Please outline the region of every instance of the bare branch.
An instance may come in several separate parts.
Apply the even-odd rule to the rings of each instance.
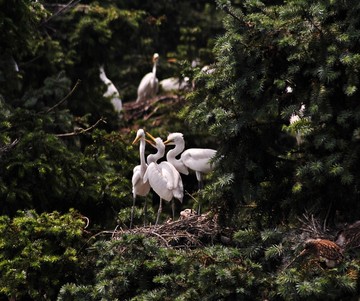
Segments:
[[[77,130],[76,130],[73,132],[61,134],[55,134],[55,136],[60,137],[67,137],[76,136],[87,132],[90,131],[96,127],[101,122],[106,123],[106,121],[102,118],[100,118],[96,123],[85,129],[80,128]]]
[[[59,15],[76,6],[81,0],[76,0],[78,1],[73,0],[70,0],[67,4],[63,5],[59,4],[45,4],[45,6],[53,6],[60,7],[57,11],[48,18],[41,23],[41,25],[42,25],[48,22],[55,17]],[[75,1],[75,3],[73,2]]]
[[[5,145],[1,147],[0,148],[0,154],[3,153],[7,152],[15,146],[20,140],[18,138],[16,139],[12,142],[9,144]]]
[[[69,98],[74,92],[80,83],[82,81],[78,79],[76,83],[70,92],[61,100],[52,107],[48,109],[45,113],[49,113],[50,112],[59,106]],[[44,113],[44,111],[43,111],[39,113]]]

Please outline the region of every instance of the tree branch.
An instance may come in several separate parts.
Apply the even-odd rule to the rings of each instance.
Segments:
[[[17,144],[20,140],[18,138],[16,139],[12,142],[11,143],[4,146],[0,147],[0,156],[3,153],[7,152]]]
[[[42,25],[48,22],[53,18],[57,16],[67,10],[73,8],[71,7],[75,7],[81,0],[77,0],[74,4],[73,2],[76,0],[70,0],[67,4],[63,5],[59,4],[45,4],[45,6],[53,6],[60,7],[57,11],[48,18],[41,23],[41,25]]]
[[[42,113],[48,113],[50,112],[59,106],[69,98],[74,92],[80,83],[81,81],[79,78],[76,83],[70,92],[61,100],[52,107],[48,109],[48,110],[44,112],[45,111],[39,112]]]
[[[239,22],[243,24],[244,24],[244,21],[242,20],[232,12],[228,6],[224,5],[222,8],[224,12],[231,16],[232,17]]]
[[[60,134],[55,134],[56,137],[67,137],[76,136],[87,132],[90,131],[96,127],[101,122],[106,123],[105,119],[101,118],[96,122],[96,123],[85,129],[80,128],[75,130],[76,131],[68,133]]]

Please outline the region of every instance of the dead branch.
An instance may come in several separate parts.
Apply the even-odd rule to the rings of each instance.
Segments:
[[[300,230],[310,235],[310,237],[319,238],[325,238],[329,239],[333,238],[323,225],[324,223],[321,222],[319,218],[315,218],[313,214],[304,213],[302,218],[298,218],[302,225],[301,224]]]
[[[74,92],[80,83],[82,81],[78,79],[76,83],[70,92],[61,100],[52,107],[48,109],[45,113],[49,113],[50,112],[59,106],[69,98]],[[40,112],[43,113],[45,112]]]
[[[71,0],[66,4],[50,4],[46,3],[45,6],[51,7],[55,7],[59,8],[57,11],[48,18],[41,23],[41,25],[42,25],[48,22],[55,17],[61,14],[61,13],[65,13],[68,10],[76,6],[81,0],[76,0],[78,1],[72,0]]]
[[[11,149],[16,145],[17,145],[20,140],[18,138],[16,139],[12,142],[9,144],[5,145],[1,147],[0,148],[0,154],[3,153],[7,152]]]
[[[96,127],[101,122],[106,123],[106,121],[102,118],[100,118],[96,123],[85,129],[81,128],[76,129],[74,132],[59,134],[55,134],[55,136],[60,137],[65,137],[76,136],[87,132],[90,131]]]

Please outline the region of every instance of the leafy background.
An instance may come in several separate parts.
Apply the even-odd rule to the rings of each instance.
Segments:
[[[305,1],[168,1],[42,1],[0,1],[0,212],[0,300],[357,300],[360,267],[356,249],[346,252],[342,263],[331,269],[322,266],[318,259],[297,257],[307,238],[321,235],[334,240],[338,230],[358,219],[359,213],[359,79],[359,4],[355,1],[316,1],[310,5]],[[131,143],[139,126],[164,139],[169,132],[182,131],[188,147],[212,147],[218,150],[216,170],[208,177],[205,189],[199,194],[194,174],[183,180],[188,191],[183,206],[196,208],[196,201],[201,201],[205,210],[218,215],[220,226],[231,232],[230,243],[219,242],[192,249],[176,249],[161,247],[155,240],[139,235],[126,235],[120,240],[112,240],[107,231],[128,226],[132,201],[131,182],[132,168],[138,164],[138,150]],[[106,88],[99,78],[99,66],[104,65],[106,72],[118,89],[124,104],[131,105],[136,98],[136,89],[143,75],[151,70],[151,57],[154,52],[161,54],[157,77],[189,76],[196,88],[178,95],[176,105],[160,103],[153,118],[132,120],[118,116],[103,94]],[[304,230],[304,215],[314,217],[324,226],[321,234]],[[298,111],[305,104],[304,116],[297,123],[289,124],[290,116]],[[158,201],[154,194],[145,198],[153,205],[149,217],[152,222]],[[142,226],[142,205],[140,201],[135,213],[135,224]],[[212,65],[214,72],[201,72],[204,65]],[[301,134],[302,144],[296,143],[295,134]]]

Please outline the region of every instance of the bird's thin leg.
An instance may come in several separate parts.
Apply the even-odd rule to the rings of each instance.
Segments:
[[[202,179],[198,181],[198,189],[200,192],[203,188],[203,183]],[[201,206],[200,199],[198,203],[198,207],[197,214],[200,215],[201,215]]]
[[[203,181],[201,180],[199,181],[198,182],[198,190],[202,190],[203,188]]]
[[[172,200],[172,219],[174,222],[175,218],[175,203],[173,198]]]
[[[143,211],[144,213],[144,228],[146,226],[147,218],[147,201],[145,200]]]
[[[204,188],[204,184],[203,179],[201,172],[196,172],[196,178],[198,181],[198,191],[200,191]],[[198,204],[198,209],[197,214],[200,215],[201,213],[201,207],[200,200]]]
[[[160,202],[159,206],[156,220],[155,225],[155,227],[158,223],[159,219],[162,209],[162,198],[160,198]]]
[[[131,210],[130,226],[130,230],[131,229],[133,225],[134,211],[135,206],[136,198],[137,197],[133,196],[133,202]]]

